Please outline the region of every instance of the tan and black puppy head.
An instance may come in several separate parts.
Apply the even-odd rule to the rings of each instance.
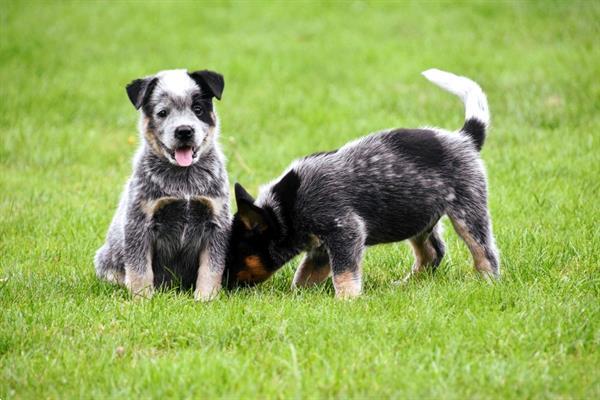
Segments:
[[[224,86],[223,76],[215,72],[204,70],[189,73],[185,70],[166,70],[152,76],[132,81],[126,88],[129,99],[136,108],[141,109],[140,130],[154,153],[181,167],[188,167],[199,160],[203,152],[212,145],[218,130],[218,120],[212,104],[213,98],[221,99]]]
[[[270,254],[270,248],[278,234],[277,222],[275,216],[267,210],[255,205],[252,197],[240,184],[236,183],[235,188],[235,195],[238,210],[234,216],[224,277],[227,287],[232,288],[239,286],[252,286],[268,279],[277,268]]]

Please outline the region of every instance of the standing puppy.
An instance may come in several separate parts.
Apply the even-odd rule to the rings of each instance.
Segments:
[[[95,258],[96,273],[99,278],[126,285],[134,296],[150,297],[155,286],[170,285],[175,279],[185,288],[195,287],[195,299],[200,300],[211,300],[220,288],[231,218],[228,207],[228,179],[224,166],[224,158],[217,142],[219,122],[211,100],[215,97],[220,100],[224,86],[223,77],[218,73],[206,70],[189,73],[184,70],[168,70],[130,83],[126,88],[129,99],[140,112],[139,129],[142,139],[133,163],[133,173],[128,182],[108,232],[106,242],[97,252]]]
[[[435,269],[441,262],[445,247],[440,235],[438,222],[443,215],[448,215],[456,231],[469,247],[477,270],[489,277],[499,277],[499,262],[487,206],[486,174],[479,153],[483,144],[489,120],[487,100],[479,86],[469,79],[438,70],[429,70],[423,73],[426,78],[462,98],[466,108],[466,121],[457,134],[437,129],[396,129],[373,134],[350,143],[335,151],[315,154],[296,161],[280,178],[263,188],[256,202],[241,186],[236,184],[236,198],[238,209],[234,219],[226,272],[229,286],[254,284],[265,280],[286,262],[302,251],[307,252],[294,277],[293,287],[312,285],[323,281],[332,273],[336,296],[341,298],[356,297],[361,293],[362,283],[361,262],[365,246],[409,239],[415,255],[411,276],[427,269]]]

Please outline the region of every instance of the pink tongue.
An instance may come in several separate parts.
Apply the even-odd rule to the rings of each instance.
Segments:
[[[175,158],[178,165],[181,166],[186,167],[192,164],[193,152],[191,147],[186,147],[175,150]]]

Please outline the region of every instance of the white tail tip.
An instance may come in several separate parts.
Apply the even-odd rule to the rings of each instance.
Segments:
[[[465,119],[475,118],[488,126],[490,118],[487,101],[486,97],[479,85],[470,79],[462,76],[458,76],[452,73],[433,68],[422,72],[422,75],[428,80],[460,98],[465,105]]]

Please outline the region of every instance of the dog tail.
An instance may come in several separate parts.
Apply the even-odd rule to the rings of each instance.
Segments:
[[[460,132],[470,137],[477,150],[480,151],[485,141],[486,131],[489,126],[490,120],[487,98],[479,85],[470,79],[447,72],[436,69],[430,69],[422,72],[422,75],[433,83],[461,98],[465,106],[465,122]]]

